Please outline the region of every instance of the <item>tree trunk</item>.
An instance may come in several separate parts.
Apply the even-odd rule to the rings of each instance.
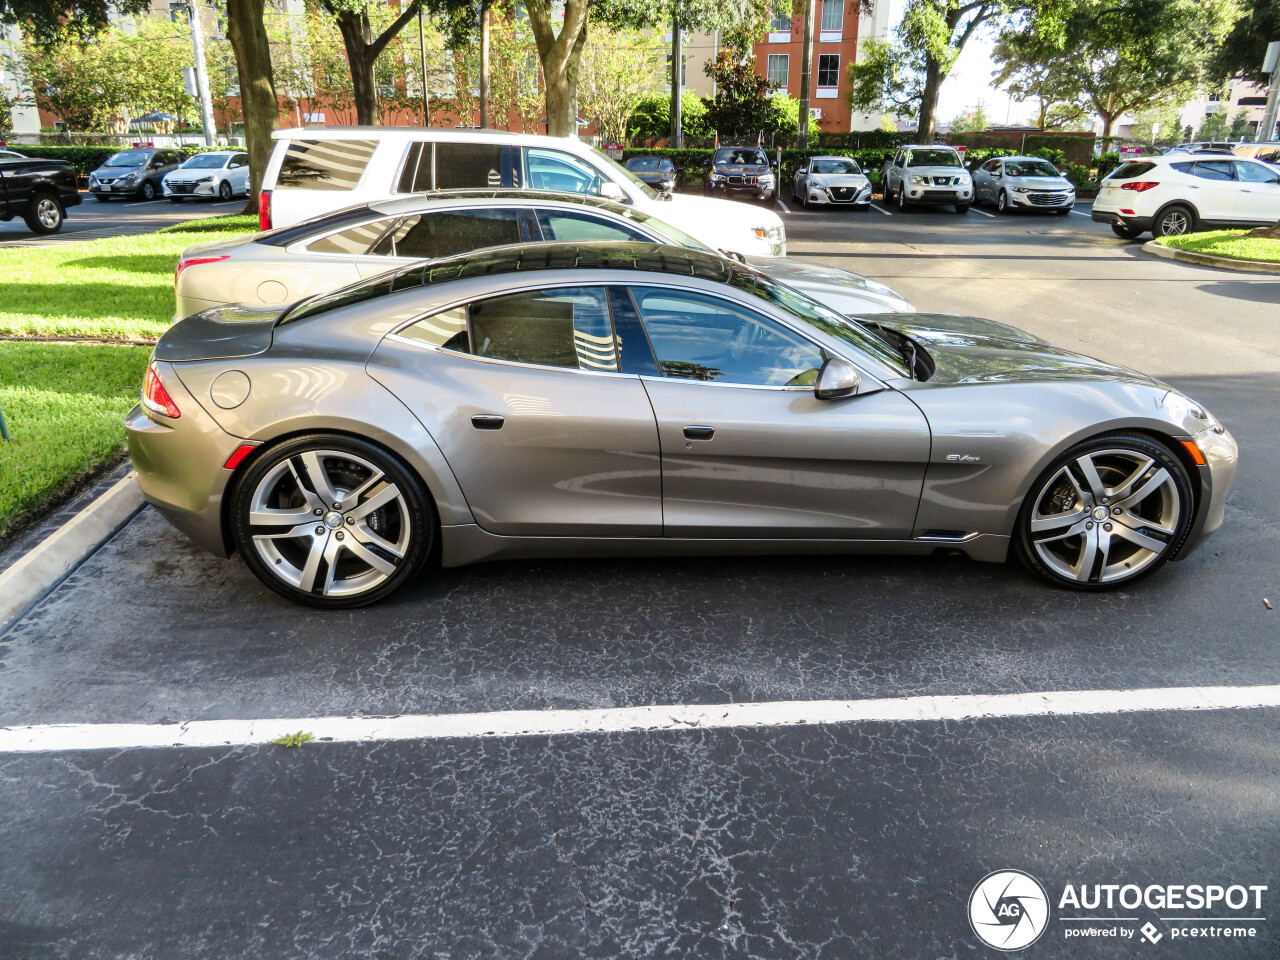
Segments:
[[[227,0],[228,33],[235,54],[247,150],[250,160],[250,195],[244,213],[253,214],[257,212],[258,198],[265,169],[273,148],[271,132],[279,127],[279,105],[274,86],[269,43],[263,20],[264,0]]]
[[[336,18],[349,63],[357,125],[375,125],[378,117],[378,99],[374,73],[374,58],[367,55],[370,48],[370,30],[367,14],[362,12],[341,11]]]
[[[808,144],[809,115],[810,111],[813,28],[816,15],[816,0],[807,0],[805,8],[803,24],[804,32],[801,49],[800,83],[797,136],[797,148],[804,149]]]
[[[680,150],[683,146],[681,106],[681,77],[683,62],[682,41],[678,13],[678,5],[673,3],[672,26],[671,65],[670,138],[672,147]]]
[[[1269,227],[1259,227],[1250,231],[1246,236],[1261,238],[1280,240],[1280,220],[1276,223]]]
[[[558,35],[554,32],[549,0],[534,0],[526,5],[543,75],[547,117],[547,134],[553,136],[577,136],[577,80],[581,56],[586,40],[587,0],[565,0],[562,25]]]
[[[479,127],[486,130],[490,125],[489,109],[490,91],[490,6],[488,2],[484,2],[481,6],[480,68],[479,89]]]
[[[917,140],[924,145],[935,141],[937,120],[936,115],[941,86],[945,76],[940,64],[933,56],[926,56],[926,73],[922,96],[918,123]]]

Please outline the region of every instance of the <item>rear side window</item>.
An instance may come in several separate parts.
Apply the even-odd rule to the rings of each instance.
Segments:
[[[397,186],[397,193],[412,193],[430,191],[433,186],[433,163],[434,159],[433,144],[428,142],[414,142],[408,148]]]
[[[435,190],[502,187],[502,145],[496,144],[439,142],[435,144]]]
[[[385,231],[390,221],[386,219],[364,224],[317,239],[307,246],[307,251],[315,253],[354,254],[364,254],[369,248]]]
[[[516,210],[510,209],[476,209],[472,210],[413,215],[405,218],[378,244],[372,253],[390,256],[432,259],[470,252],[479,248],[519,243],[521,238]]]
[[[1137,161],[1122,164],[1118,167],[1105,179],[1110,180],[1126,180],[1141,176],[1154,169],[1156,164],[1148,162]]]
[[[376,148],[377,142],[373,140],[294,140],[290,141],[277,180],[278,187],[334,191],[351,190],[357,185]]]
[[[1219,160],[1217,161],[1196,161],[1192,172],[1194,176],[1204,179],[1219,181],[1230,181],[1234,179],[1234,162]]]
[[[613,241],[629,241],[650,242],[650,238],[636,231],[615,223],[572,212],[540,211],[537,216],[544,240],[570,242]]]

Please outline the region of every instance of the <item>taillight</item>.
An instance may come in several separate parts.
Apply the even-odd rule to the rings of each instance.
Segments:
[[[1153,181],[1126,181],[1121,184],[1121,189],[1126,190],[1131,190],[1137,192],[1143,192],[1158,186],[1160,183]]]
[[[147,369],[142,395],[142,403],[152,413],[172,419],[178,419],[181,415],[179,410],[167,392],[158,375],[153,362]]]
[[[176,288],[180,275],[187,267],[195,265],[219,262],[229,258],[230,254],[223,255],[198,257],[181,257],[178,262],[175,272],[174,284]]]
[[[272,191],[268,190],[261,190],[259,196],[258,202],[259,210],[259,223],[261,231],[267,231],[272,228],[271,215],[271,197]]]

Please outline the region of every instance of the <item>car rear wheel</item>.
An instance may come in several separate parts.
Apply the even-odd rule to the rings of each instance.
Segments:
[[[45,235],[56,233],[62,229],[64,218],[64,211],[57,197],[49,193],[38,193],[31,200],[24,218],[29,229],[35,233]]]
[[[382,600],[418,572],[432,549],[437,527],[434,506],[423,484],[400,458],[365,440],[337,435],[310,433],[272,448],[254,458],[236,485],[231,506],[234,541],[250,569],[267,586],[289,599],[318,608],[352,608]]]
[[[1111,226],[1114,234],[1118,237],[1128,240],[1135,239],[1140,236],[1143,231],[1142,229],[1117,223],[1113,223]]]
[[[1178,236],[1195,231],[1195,214],[1191,209],[1183,205],[1175,204],[1161,211],[1152,226],[1153,234],[1157,237]]]
[[[1035,481],[1020,513],[1015,538],[1016,552],[1030,569],[1052,583],[1080,591],[1117,588],[1151,575],[1175,553],[1188,535],[1194,512],[1194,494],[1186,468],[1164,444],[1138,435],[1114,435],[1081,443],[1065,453]]]

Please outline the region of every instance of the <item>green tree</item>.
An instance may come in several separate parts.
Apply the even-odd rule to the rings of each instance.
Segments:
[[[419,15],[420,0],[403,4],[397,14],[384,6],[374,6],[372,13],[366,0],[317,0],[336,24],[342,38],[352,79],[352,95],[358,125],[376,124],[379,114],[379,86],[376,73],[376,64],[380,56],[406,25]]]
[[[1137,112],[1134,116],[1134,122],[1131,128],[1131,135],[1133,139],[1153,146],[1159,143],[1171,144],[1176,143],[1181,139],[1180,109],[1177,104],[1162,104]]]
[[[670,100],[668,94],[656,92],[639,98],[634,107],[628,129],[628,140],[658,140],[668,137],[671,129]],[[688,138],[704,138],[712,133],[707,121],[707,108],[705,102],[690,90],[682,93],[680,110],[683,137]]]
[[[979,101],[974,110],[956,117],[950,124],[951,133],[977,133],[984,132],[990,124],[984,102]]]
[[[704,72],[716,82],[716,96],[707,101],[707,123],[723,140],[754,140],[760,131],[765,129],[771,108],[768,81],[757,72],[756,60],[751,43],[742,34],[731,38],[727,37],[716,58],[704,65]]]
[[[1213,52],[1208,71],[1212,81],[1223,82],[1239,77],[1258,83],[1266,83],[1268,78],[1262,72],[1265,50],[1269,41],[1280,39],[1280,0],[1243,0],[1244,6],[1243,13]]]
[[[662,68],[662,51],[651,35],[641,31],[622,29],[613,31],[599,31],[588,42],[582,56],[578,84],[579,111],[585,119],[593,121],[603,141],[610,144],[625,144],[632,114],[641,98],[659,88]]]
[[[1028,59],[1023,46],[1003,38],[993,49],[993,61],[998,65],[993,77],[994,85],[1004,90],[1019,102],[1035,101],[1037,108],[1037,126],[1043,130],[1079,117],[1084,111],[1081,101],[1083,95],[1075,72],[1065,68],[1065,64],[1051,57],[1043,59],[1033,55]]]
[[[923,93],[923,58],[912,56],[902,46],[872,37],[862,44],[859,56],[849,65],[850,89],[847,100],[854,109],[862,111],[883,110],[886,114],[905,119],[917,115]]]

